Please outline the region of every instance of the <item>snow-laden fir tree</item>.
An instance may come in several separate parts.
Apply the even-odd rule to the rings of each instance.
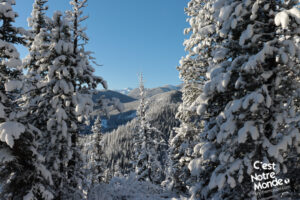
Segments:
[[[165,144],[165,142],[162,136],[162,133],[154,127],[151,126],[147,118],[146,111],[146,106],[145,91],[143,81],[143,76],[141,73],[140,78],[140,87],[139,85],[140,93],[140,104],[137,110],[138,122],[138,132],[134,138],[134,145],[133,149],[134,155],[134,168],[139,180],[145,180],[150,181],[154,183],[159,183],[163,180],[164,176],[163,170],[160,157],[161,150]]]
[[[101,127],[101,120],[99,115],[98,115],[92,127],[92,133],[91,133],[87,135],[81,135],[79,138],[79,144],[84,156],[84,166],[85,184],[84,186],[86,190],[90,193],[91,188],[100,183],[103,182],[103,177],[104,173],[103,173],[106,167],[105,159],[103,149],[103,147],[101,143],[103,135],[102,136]]]
[[[93,176],[92,182],[95,184],[95,183],[99,183],[103,182],[103,173],[105,169],[105,162],[103,150],[102,140],[103,136],[101,130],[102,130],[101,125],[101,119],[99,115],[98,115],[92,127],[93,137],[93,148],[91,154],[92,169],[91,169]]]
[[[46,70],[46,76],[42,78],[38,85],[41,91],[43,99],[40,99],[38,104],[40,108],[47,109],[45,122],[47,131],[45,138],[48,142],[45,153],[46,161],[51,172],[54,182],[54,189],[56,193],[55,199],[66,199],[70,193],[74,195],[77,191],[77,187],[74,191],[69,191],[70,187],[68,175],[68,163],[71,158],[73,153],[72,148],[71,138],[73,134],[77,134],[76,115],[74,117],[74,110],[77,105],[76,92],[74,79],[71,75],[75,75],[78,69],[74,66],[73,47],[68,23],[62,16],[61,12],[56,12],[53,16],[52,27],[50,31],[50,43],[49,48],[50,52],[43,58],[49,62],[49,63],[44,70]],[[43,65],[40,65],[38,71],[42,71]]]
[[[27,69],[26,82],[28,90],[23,94],[24,103],[22,106],[30,111],[30,115],[29,122],[36,126],[42,131],[43,135],[40,139],[41,144],[42,144],[39,150],[45,157],[47,166],[52,174],[54,182],[52,189],[53,192],[57,192],[54,198],[61,198],[63,191],[63,181],[67,182],[65,162],[62,154],[68,154],[66,129],[63,134],[62,132],[62,122],[60,118],[58,124],[61,128],[52,128],[49,123],[55,123],[52,121],[56,118],[55,114],[58,109],[52,105],[53,98],[58,98],[52,89],[55,79],[51,81],[52,75],[50,71],[53,66],[53,60],[57,57],[64,54],[60,52],[56,52],[55,45],[59,40],[62,46],[62,40],[67,38],[70,40],[70,34],[67,29],[67,25],[65,21],[62,22],[58,13],[57,12],[52,20],[45,17],[45,11],[48,8],[44,5],[47,1],[36,0],[33,5],[33,10],[31,16],[28,20],[31,29],[27,44],[29,52],[23,63],[24,68]],[[67,36],[62,39],[59,34],[60,30],[62,35],[67,34]],[[64,138],[60,135],[65,134]],[[64,122],[64,126],[66,126],[66,122]]]
[[[104,145],[102,139],[103,139],[102,126],[101,115],[105,115],[106,117],[110,117],[109,114],[109,110],[111,109],[115,109],[121,112],[124,110],[124,106],[120,101],[120,100],[116,98],[108,99],[103,97],[105,96],[102,96],[97,104],[95,112],[97,116],[92,127],[91,144],[91,150],[89,154],[91,168],[92,182],[95,186],[95,184],[107,181],[106,175],[107,173],[108,160],[104,154]]]
[[[31,28],[30,32],[35,35],[32,36],[38,35],[36,34],[40,33],[41,29],[45,28],[47,25],[48,17],[45,16],[45,11],[48,10],[48,6],[44,5],[49,1],[47,0],[35,0],[33,5],[33,9],[31,15],[32,16],[28,18],[28,24]]]
[[[90,63],[92,62],[96,64],[93,57],[91,56],[92,52],[86,51],[85,46],[88,42],[89,38],[87,36],[85,32],[86,28],[81,25],[88,17],[83,15],[83,8],[87,7],[87,0],[71,0],[70,3],[72,7],[72,11],[66,11],[68,20],[70,22],[72,33],[73,52],[73,56],[75,60],[75,64],[77,67],[82,69],[82,74],[76,78],[76,88],[78,101],[82,98],[88,99],[90,101],[85,103],[85,108],[78,108],[80,112],[84,113],[78,119],[77,126],[81,127],[83,123],[89,125],[90,115],[93,109],[92,95],[95,89],[100,82],[105,89],[107,88],[106,82],[100,77],[93,76],[94,70]],[[73,173],[80,171],[80,153],[74,153],[72,158],[69,163],[69,168],[72,168],[68,176],[72,179],[74,177]],[[77,139],[75,134],[72,137],[72,149],[78,149],[76,143]]]
[[[104,157],[103,148],[101,144],[102,138],[103,136],[101,130],[101,119],[99,115],[96,118],[92,127],[92,133],[91,133],[87,135],[82,135],[83,139],[81,142],[83,154],[85,155],[85,167],[86,173],[85,171],[86,176],[87,188],[90,189],[92,185],[98,184],[103,181],[102,180],[102,176],[103,172],[105,169]]]
[[[183,81],[182,98],[183,102],[179,107],[176,117],[180,120],[181,124],[179,128],[176,128],[176,135],[170,139],[170,147],[169,151],[171,162],[172,163],[168,168],[168,172],[170,175],[164,183],[167,187],[171,188],[180,193],[186,193],[190,184],[196,181],[190,176],[190,172],[188,168],[189,163],[193,157],[193,149],[196,143],[199,139],[199,134],[201,131],[203,126],[200,120],[200,118],[194,110],[189,109],[190,107],[201,93],[205,79],[206,67],[211,61],[211,47],[216,38],[212,37],[213,33],[212,31],[215,25],[212,22],[212,15],[207,11],[206,7],[209,7],[214,1],[208,1],[191,0],[185,9],[190,27],[185,29],[184,34],[190,34],[190,37],[184,41],[185,50],[188,54],[180,60],[180,65],[178,69],[180,72],[180,77]]]
[[[18,51],[13,44],[24,44],[24,38],[19,37],[25,33],[23,29],[14,27],[12,24],[17,16],[17,13],[13,11],[12,7],[16,2],[12,0],[0,0],[0,19],[1,23],[0,32],[1,33],[0,40],[0,75],[0,127],[0,158],[0,182],[1,186],[0,199],[7,199],[53,199],[53,194],[49,190],[49,186],[53,185],[51,175],[44,165],[44,158],[38,152],[39,143],[35,139],[41,136],[41,132],[35,127],[28,123],[27,118],[29,117],[28,110],[18,106],[20,99],[18,99],[19,95],[23,89],[21,79],[22,79],[21,62]]]
[[[27,69],[27,78],[34,86],[39,80],[37,79],[41,76],[45,76],[45,71],[37,72],[39,65],[46,65],[45,61],[48,61],[42,58],[46,55],[45,54],[49,53],[49,29],[51,25],[51,22],[49,18],[45,16],[45,12],[49,7],[45,5],[47,2],[47,0],[35,0],[33,5],[33,9],[31,15],[28,19],[28,25],[31,29],[27,31],[30,33],[27,39],[27,46],[30,53],[29,53],[24,61],[24,68]]]
[[[85,187],[89,189],[97,184],[108,181],[107,175],[110,170],[108,166],[109,160],[108,162],[107,156],[104,151],[104,145],[102,139],[103,138],[102,127],[101,115],[109,118],[109,112],[115,109],[121,112],[124,108],[123,104],[121,104],[120,100],[115,98],[108,99],[103,96],[102,95],[96,104],[95,104],[93,113],[91,115],[96,116],[91,130],[93,132],[86,135],[82,135],[80,140],[80,144],[82,147],[83,154],[85,155],[85,173],[87,178]],[[124,171],[122,169],[121,172],[123,174]]]
[[[83,15],[83,10],[86,6],[87,8],[87,0],[71,0],[70,3],[71,7],[72,5],[72,10],[66,12],[72,25],[73,36],[74,48],[74,53],[77,53],[78,47],[78,46],[82,46],[86,44],[89,39],[87,35],[85,33],[86,27],[82,27],[81,24],[84,21],[89,17]],[[83,44],[78,43],[80,42],[83,42]]]
[[[79,174],[73,173],[75,168],[70,167],[69,163],[75,153],[79,154],[79,150],[75,148],[72,142],[72,137],[79,132],[78,123],[83,121],[83,119],[87,118],[92,109],[93,103],[89,96],[78,92],[86,80],[87,91],[96,80],[91,74],[92,68],[86,66],[87,60],[83,61],[81,66],[76,62],[77,56],[74,55],[74,50],[70,27],[68,21],[64,18],[60,12],[56,12],[53,17],[52,22],[52,27],[50,31],[49,52],[43,56],[44,61],[48,65],[39,65],[36,71],[45,73],[45,76],[41,76],[40,80],[37,86],[40,90],[42,98],[38,99],[37,104],[40,109],[48,110],[45,112],[45,118],[42,118],[44,125],[42,129],[47,129],[44,137],[48,142],[45,146],[44,151],[47,165],[52,175],[54,183],[53,189],[56,193],[55,194],[56,199],[81,198],[80,190],[82,179]],[[74,175],[70,178],[70,172]]]
[[[30,111],[30,117],[28,121],[40,129],[42,133],[46,133],[47,128],[45,125],[45,121],[48,120],[47,112],[50,106],[49,101],[48,103],[49,98],[45,94],[45,86],[39,82],[46,77],[48,70],[48,65],[50,65],[50,37],[51,19],[45,16],[45,12],[48,8],[45,4],[48,2],[45,0],[35,0],[33,5],[33,9],[31,15],[28,19],[30,30],[28,30],[29,34],[27,37],[27,42],[26,46],[28,47],[29,53],[23,61],[23,67],[27,70],[26,77],[24,81],[27,88],[23,95],[23,100],[24,102],[22,106]],[[43,137],[41,142],[48,143]],[[42,151],[46,151],[43,148]]]
[[[189,109],[196,110],[198,114],[204,121],[204,129],[200,135],[200,142],[194,147],[194,154],[198,156],[189,163],[189,168],[193,176],[200,178],[190,190],[193,199],[256,199],[252,182],[250,177],[256,173],[263,173],[253,168],[253,162],[258,161],[276,164],[276,172],[278,176],[282,176],[290,170],[294,170],[295,164],[289,164],[291,154],[300,154],[299,113],[299,60],[300,56],[299,39],[300,12],[295,1],[268,1],[264,0],[256,1],[247,0],[243,1],[232,0],[228,1],[219,0],[206,3],[204,9],[213,14],[213,25],[209,28],[212,37],[217,37],[215,44],[208,48],[212,56],[212,61],[208,63],[206,76],[207,80],[200,95]],[[199,31],[207,31],[200,26]],[[281,198],[279,193],[276,198]],[[266,198],[271,194],[265,194]]]
[[[32,14],[29,23],[32,28],[32,36],[29,40],[29,49],[30,53],[25,60],[24,66],[28,69],[27,80],[32,86],[24,96],[27,100],[25,105],[31,108],[31,121],[40,128],[45,135],[42,141],[46,141],[44,147],[41,151],[45,155],[47,164],[54,178],[54,185],[53,190],[56,191],[56,198],[72,198],[65,195],[76,195],[76,193],[82,191],[77,187],[81,187],[83,176],[80,169],[83,164],[80,155],[79,148],[76,146],[77,136],[80,127],[84,122],[88,122],[89,116],[93,108],[93,104],[90,91],[94,89],[99,82],[104,83],[103,78],[93,76],[94,69],[90,65],[90,53],[84,51],[83,46],[74,45],[79,41],[79,35],[74,33],[72,12],[68,12],[68,20],[59,13],[56,12],[52,20],[46,18],[44,14],[46,1],[36,0]],[[74,12],[79,12],[76,8]],[[79,24],[81,19],[77,19]],[[34,107],[31,105],[39,105]]]

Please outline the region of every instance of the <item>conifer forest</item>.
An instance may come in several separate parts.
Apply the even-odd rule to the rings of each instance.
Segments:
[[[146,88],[146,72],[141,72],[136,76],[137,88],[122,91],[110,90],[105,77],[98,73],[98,60],[90,50],[86,24],[90,14],[86,10],[92,0],[69,0],[69,10],[53,11],[49,9],[56,2],[49,0],[0,0],[0,200],[280,200],[300,200],[300,0],[188,0],[188,4],[182,8],[187,23],[182,38],[184,54],[175,61],[180,61],[176,69],[182,84],[176,86],[170,85],[154,88]],[[23,1],[32,6],[31,14],[27,17],[28,27],[16,26],[17,13],[14,8]],[[21,47],[26,48],[27,56],[21,56],[19,52]]]

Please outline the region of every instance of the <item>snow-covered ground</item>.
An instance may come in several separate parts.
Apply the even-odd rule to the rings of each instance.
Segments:
[[[92,189],[88,196],[88,200],[174,200],[185,199],[179,197],[172,192],[167,191],[156,185],[152,184],[149,182],[142,182],[137,180],[134,174],[132,174],[128,177],[115,177],[107,184],[103,183],[96,186]]]

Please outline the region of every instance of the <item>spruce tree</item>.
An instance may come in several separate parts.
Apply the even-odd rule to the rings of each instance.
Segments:
[[[28,121],[40,129],[45,134],[47,129],[44,122],[48,120],[47,112],[50,106],[47,102],[49,99],[45,94],[45,85],[42,80],[46,77],[48,70],[48,65],[50,65],[50,39],[51,19],[45,16],[45,12],[48,8],[45,4],[48,2],[45,0],[35,0],[33,5],[33,9],[31,15],[28,19],[30,30],[28,30],[29,33],[26,38],[26,45],[30,53],[23,60],[23,67],[27,72],[25,77],[24,84],[26,84],[27,90],[23,93],[23,97],[22,97],[24,101],[22,107],[26,108],[30,112],[30,116]],[[43,136],[41,143],[47,143],[41,146],[44,146],[49,142],[43,139],[46,139]],[[46,149],[41,149],[41,151],[46,151]]]
[[[83,137],[81,144],[83,146],[82,150],[84,155],[85,155],[85,167],[86,171],[85,173],[87,190],[90,190],[92,186],[93,186],[102,182],[102,178],[103,172],[105,168],[103,146],[101,145],[103,134],[102,136],[101,127],[101,120],[99,114],[96,118],[92,127],[92,133],[85,135],[81,136]]]
[[[49,37],[50,19],[45,16],[45,12],[49,7],[45,5],[47,2],[47,0],[35,0],[33,5],[33,9],[31,15],[28,19],[28,24],[31,30],[28,30],[29,34],[27,37],[27,42],[26,46],[27,46],[30,53],[27,56],[24,60],[23,66],[27,71],[27,78],[32,84],[32,86],[36,86],[39,76],[45,76],[45,69],[41,72],[36,72],[40,65],[46,65],[45,61],[47,61],[44,57],[49,51]]]
[[[106,87],[105,83],[101,77],[97,77],[93,75],[94,70],[89,63],[93,60],[89,52],[85,52],[84,45],[87,41],[84,38],[84,43],[79,45],[78,44],[84,34],[84,29],[79,28],[82,20],[80,7],[87,2],[75,2],[79,4],[73,4],[74,8],[74,12],[68,12],[68,17],[63,17],[61,13],[57,12],[54,15],[52,20],[45,17],[44,12],[47,8],[43,5],[47,2],[45,1],[36,0],[32,16],[29,20],[32,30],[28,45],[30,53],[24,65],[28,70],[27,79],[32,88],[26,93],[28,101],[24,104],[28,107],[34,105],[38,105],[31,108],[31,121],[41,129],[44,134],[41,142],[44,143],[43,148],[39,150],[45,155],[47,164],[53,177],[54,182],[53,191],[55,191],[56,199],[77,198],[83,198],[82,190],[85,178],[82,169],[83,163],[79,147],[77,144],[77,136],[83,123],[89,123],[89,116],[93,109],[92,90],[96,88],[99,81]],[[72,17],[75,12],[78,17]],[[76,20],[77,26],[72,25]]]
[[[276,164],[276,176],[285,176],[289,170],[293,170],[297,165],[291,166],[290,156],[300,150],[299,145],[300,140],[299,127],[299,91],[299,57],[298,32],[300,11],[296,7],[296,1],[238,1],[234,0],[228,1],[218,0],[214,2],[207,2],[204,7],[213,18],[214,25],[210,31],[216,39],[214,45],[208,48],[211,53],[212,60],[207,66],[206,81],[202,92],[194,103],[190,106],[190,110],[196,111],[204,123],[204,128],[200,135],[200,141],[194,148],[195,157],[189,164],[190,173],[199,179],[190,190],[193,199],[247,199],[256,198],[250,176],[264,171],[255,170],[252,164],[256,161]],[[283,198],[279,192],[274,198]],[[269,197],[273,194],[264,194],[264,197]]]
[[[180,73],[180,77],[183,81],[182,96],[183,101],[178,110],[176,116],[180,121],[181,124],[179,128],[175,128],[176,134],[173,138],[170,138],[169,156],[172,161],[168,162],[172,164],[168,168],[169,177],[164,184],[169,188],[171,188],[180,193],[187,193],[189,187],[197,181],[194,177],[191,177],[191,173],[188,168],[189,163],[194,157],[193,149],[199,139],[199,134],[203,128],[203,124],[200,117],[195,110],[189,109],[195,102],[197,98],[202,92],[203,86],[206,79],[205,74],[207,70],[207,66],[212,62],[211,55],[211,47],[215,44],[216,38],[213,31],[215,26],[212,21],[212,14],[208,10],[211,5],[213,5],[214,1],[191,0],[185,9],[185,13],[189,17],[188,20],[190,27],[185,29],[183,33],[191,35],[184,42],[184,44],[187,55],[180,60],[180,65],[178,69]]]
[[[44,5],[49,1],[47,0],[35,0],[33,5],[33,9],[31,15],[32,16],[28,18],[28,23],[30,28],[31,26],[31,30],[30,31],[33,35],[34,36],[40,33],[41,29],[45,28],[47,25],[48,18],[45,15],[45,11],[48,10],[48,6]]]
[[[93,148],[91,157],[92,167],[93,180],[92,181],[94,184],[103,182],[103,173],[105,169],[103,146],[104,145],[101,145],[103,134],[101,131],[102,130],[101,125],[101,120],[100,116],[97,116],[97,117],[92,128],[93,136]]]
[[[1,199],[53,199],[53,195],[48,187],[53,184],[51,175],[45,166],[43,156],[38,153],[39,144],[36,139],[42,136],[40,130],[28,123],[27,119],[30,115],[27,109],[19,106],[21,100],[19,97],[23,90],[23,85],[21,81],[24,77],[22,75],[22,64],[17,50],[13,44],[24,44],[24,38],[22,37],[26,32],[21,28],[15,28],[12,24],[17,16],[17,13],[13,11],[12,7],[16,2],[12,0],[1,0],[0,5],[1,10],[0,17],[1,22],[0,33],[0,42],[1,46],[0,55],[1,64],[0,69],[1,78],[0,97],[0,152],[1,150],[0,172],[1,190],[0,195]]]
[[[55,192],[55,198],[58,199],[78,198],[82,197],[80,185],[70,181],[69,172],[75,168],[68,168],[68,164],[75,150],[72,147],[72,135],[78,134],[78,128],[77,124],[78,120],[82,114],[80,109],[83,109],[87,103],[92,104],[89,99],[83,98],[79,98],[76,92],[76,86],[77,82],[75,76],[80,76],[83,70],[76,66],[73,54],[73,46],[70,27],[68,21],[64,18],[60,12],[56,12],[53,16],[49,33],[46,28],[36,36],[37,40],[37,55],[43,55],[43,57],[37,56],[30,60],[37,62],[36,69],[32,68],[39,78],[39,82],[35,85],[39,91],[40,95],[39,98],[30,100],[30,104],[38,105],[33,116],[40,116],[33,119],[44,133],[43,141],[44,145],[41,151],[45,156],[47,165],[52,175],[54,183],[52,188]],[[50,41],[43,43],[39,43],[39,37],[45,38]],[[72,177],[80,182],[81,177],[76,176],[77,174]],[[38,58],[41,60],[34,60]],[[36,102],[31,102],[33,100]]]
[[[141,73],[140,78],[140,104],[137,110],[138,122],[138,133],[134,137],[134,145],[133,149],[135,154],[134,155],[134,161],[135,159],[134,168],[139,180],[145,180],[150,181],[154,183],[161,183],[164,177],[162,165],[159,156],[159,151],[162,147],[164,143],[163,137],[161,132],[155,128],[151,126],[147,118],[146,111],[146,106],[145,91],[143,81],[143,76]]]
[[[71,0],[70,3],[72,7],[72,11],[67,11],[67,18],[70,23],[71,33],[71,39],[73,47],[73,52],[74,64],[76,68],[81,69],[80,73],[75,76],[75,88],[76,94],[78,101],[82,101],[80,100],[85,98],[84,107],[77,107],[76,112],[80,115],[77,118],[77,128],[84,124],[89,125],[90,121],[90,114],[92,113],[94,106],[93,102],[92,97],[94,91],[97,87],[100,82],[105,89],[108,87],[105,81],[100,77],[98,77],[93,74],[95,70],[91,65],[91,62],[96,64],[93,57],[91,56],[91,52],[85,50],[85,46],[88,42],[89,39],[85,33],[86,28],[82,27],[81,23],[89,17],[83,15],[83,10],[87,5],[87,0]],[[68,162],[69,173],[68,175],[71,180],[75,177],[80,176],[84,179],[82,170],[81,169],[84,164],[80,155],[79,148],[77,144],[77,135],[73,133],[71,140],[73,152],[72,159]],[[79,184],[78,180],[73,180],[74,187]],[[76,172],[79,175],[75,175]]]
[[[72,156],[71,141],[72,134],[76,134],[77,128],[74,114],[71,114],[75,107],[74,102],[74,94],[75,90],[73,81],[71,75],[76,73],[76,69],[74,66],[74,60],[72,56],[73,48],[68,22],[63,18],[61,12],[56,12],[53,16],[52,23],[52,27],[50,31],[50,52],[47,57],[43,57],[49,62],[46,69],[46,75],[40,82],[44,87],[41,88],[41,96],[44,97],[39,104],[39,106],[47,110],[45,119],[47,132],[45,138],[45,140],[49,141],[46,147],[45,157],[53,177],[54,183],[54,189],[56,192],[56,199],[66,199],[70,193],[74,194],[78,191],[69,191],[70,186],[67,174],[68,170],[67,165]],[[38,67],[42,68],[43,64]]]

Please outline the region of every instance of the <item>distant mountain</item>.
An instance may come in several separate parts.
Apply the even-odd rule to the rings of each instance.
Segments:
[[[104,98],[110,99],[115,98],[119,99],[121,103],[126,103],[138,100],[134,98],[118,92],[117,91],[107,90],[100,90],[98,93],[93,96],[93,101],[96,102],[102,97],[100,96],[104,96]]]
[[[114,90],[122,94],[125,94],[126,95],[130,93],[133,89],[134,88],[127,88],[119,90]]]
[[[182,86],[183,85],[176,85],[178,86],[170,85],[169,84],[162,87],[167,88],[169,88],[175,90],[181,90]]]
[[[130,121],[136,117],[136,110],[139,105],[139,89],[137,88],[130,91],[127,95],[121,93],[117,91],[107,90],[102,90],[97,93],[93,97],[94,102],[96,102],[103,96],[108,99],[116,98],[120,99],[120,102],[124,104],[124,109],[122,113],[118,112],[117,110],[113,109],[108,113],[110,114],[109,118],[102,116],[102,124],[103,132],[110,132],[117,128],[121,125],[123,125]],[[177,91],[181,89],[181,86],[166,85],[166,86],[159,87],[146,90],[146,97],[149,105],[149,109],[154,109],[158,105],[163,105],[167,104],[171,102],[181,102],[181,92]],[[157,108],[160,109],[160,107]]]
[[[153,96],[159,94],[175,90],[179,90],[181,89],[181,85],[177,86],[170,85],[166,85],[164,86],[155,88],[147,89],[146,88],[145,94],[146,98],[147,96],[148,98]],[[133,98],[137,99],[141,98],[138,96],[140,95],[139,88],[136,88],[132,90],[128,93],[128,97],[129,96]]]

